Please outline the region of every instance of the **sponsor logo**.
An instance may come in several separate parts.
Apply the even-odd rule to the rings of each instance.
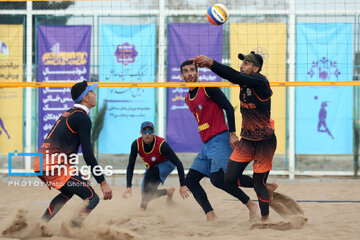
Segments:
[[[307,75],[311,76],[310,77],[310,78],[317,79],[324,81],[332,81],[330,80],[338,81],[338,77],[341,73],[338,68],[337,63],[336,61],[332,61],[325,57],[322,58],[322,59],[314,61],[313,60],[311,68],[308,72]]]
[[[138,54],[138,53],[135,48],[135,45],[130,44],[126,42],[120,45],[117,45],[116,52],[115,50],[114,54],[118,63],[121,63],[126,66],[127,65],[135,62],[135,59]]]

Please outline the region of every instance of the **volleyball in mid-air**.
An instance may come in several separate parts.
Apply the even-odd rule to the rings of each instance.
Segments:
[[[221,25],[225,23],[228,19],[228,11],[226,7],[222,4],[215,4],[211,6],[210,6],[207,11],[207,17],[210,23],[214,25]]]

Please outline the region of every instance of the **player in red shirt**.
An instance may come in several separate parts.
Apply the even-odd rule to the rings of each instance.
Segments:
[[[198,124],[198,128],[200,136],[203,142],[202,150],[194,160],[186,177],[185,182],[188,188],[205,213],[208,221],[212,221],[218,219],[207,197],[206,193],[200,184],[200,180],[204,177],[209,177],[214,186],[223,190],[241,201],[249,210],[251,219],[258,214],[259,208],[257,204],[251,201],[249,197],[238,187],[225,184],[224,180],[224,176],[229,160],[233,148],[240,143],[235,133],[235,126],[234,109],[224,94],[219,88],[203,87],[190,87],[186,98],[186,102],[190,110],[193,114]],[[181,77],[187,82],[197,82],[199,75],[197,68],[192,61],[184,61],[180,68],[182,74]],[[229,130],[226,123],[223,110],[225,110],[229,126]]]
[[[184,169],[181,162],[168,144],[165,139],[154,135],[154,126],[152,122],[147,121],[142,123],[140,132],[141,136],[132,143],[127,170],[127,187],[122,196],[127,199],[127,196],[132,194],[132,181],[134,166],[138,153],[145,163],[146,167],[146,171],[143,179],[142,188],[142,199],[140,209],[146,210],[149,201],[164,196],[168,196],[167,200],[171,200],[175,190],[174,186],[167,189],[158,189],[159,185],[164,182],[168,175],[173,171],[176,165],[178,171],[180,186],[180,195],[184,198],[188,198],[188,190],[185,185]]]

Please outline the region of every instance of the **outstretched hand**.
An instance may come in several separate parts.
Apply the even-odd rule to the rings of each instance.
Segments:
[[[209,68],[211,67],[213,63],[213,59],[209,57],[204,55],[199,55],[201,56],[195,56],[195,58],[192,58],[188,60],[195,62],[194,63],[195,65],[201,68],[205,68],[203,67]]]
[[[181,197],[184,199],[189,197],[189,189],[185,186],[181,186],[179,190]]]

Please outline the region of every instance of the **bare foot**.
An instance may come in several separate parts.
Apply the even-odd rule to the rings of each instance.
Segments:
[[[274,183],[268,183],[267,182],[266,187],[268,191],[270,203],[273,199],[273,194],[278,187],[278,184]]]
[[[268,220],[269,219],[269,215],[265,216],[261,216],[261,221],[264,222]]]
[[[254,202],[250,200],[246,203],[246,205],[249,210],[249,221],[256,220],[254,219],[259,219],[260,217],[260,209],[258,203]]]
[[[207,213],[206,214],[207,221],[217,221],[218,219],[217,215],[215,213],[213,209],[212,211],[211,211]]]

